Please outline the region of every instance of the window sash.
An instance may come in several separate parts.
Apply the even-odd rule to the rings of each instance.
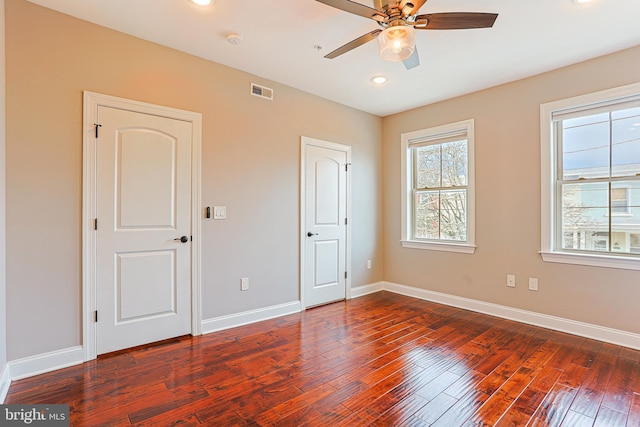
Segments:
[[[411,199],[411,239],[416,241],[439,242],[452,242],[465,244],[469,242],[469,232],[467,225],[469,221],[468,200],[469,143],[466,130],[456,130],[456,131],[418,139],[417,142],[409,142],[408,147],[410,154],[412,168]],[[453,185],[433,187],[418,187],[418,177],[419,171],[417,149],[427,146],[439,146],[442,152],[442,146],[447,142],[464,141],[466,152],[466,164],[463,166],[466,172],[465,181],[468,185]],[[448,193],[451,192],[459,192],[464,194],[464,238],[460,239],[448,239],[443,236],[442,213],[441,205],[442,193]],[[418,217],[416,202],[418,194],[427,194],[429,193],[437,193],[439,198],[438,219],[438,237],[424,237],[418,236],[417,229]],[[440,182],[442,185],[442,159],[440,163]]]
[[[612,112],[640,107],[640,94],[622,99],[611,100],[555,111],[551,113],[552,130],[552,143],[555,147],[555,168],[554,202],[555,210],[553,251],[573,253],[592,253],[600,255],[608,255],[612,254],[633,257],[640,257],[633,252],[621,252],[615,248],[611,238],[614,232],[614,216],[630,214],[629,188],[623,188],[615,187],[617,182],[640,181],[640,174],[624,176],[614,176],[612,154],[613,141],[612,130]],[[609,133],[608,139],[609,153],[608,176],[604,177],[591,178],[579,176],[569,179],[564,178],[564,169],[563,124],[564,120],[589,116],[602,113],[608,113]],[[563,203],[563,190],[567,185],[597,183],[606,184],[607,203],[599,209],[606,209],[606,229],[602,231],[603,235],[599,236],[600,232],[592,231],[592,236],[582,236],[581,244],[586,241],[592,243],[593,248],[567,247],[568,232],[564,227],[564,216],[566,212]],[[613,195],[616,190],[625,190],[625,198],[614,199]],[[595,241],[606,242],[606,247],[596,247]],[[587,233],[587,229],[575,232],[583,234]]]

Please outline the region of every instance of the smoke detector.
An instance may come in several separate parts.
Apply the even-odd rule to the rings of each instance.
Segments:
[[[233,45],[239,45],[243,42],[244,38],[241,34],[232,32],[233,33],[228,33],[226,37],[228,42]]]

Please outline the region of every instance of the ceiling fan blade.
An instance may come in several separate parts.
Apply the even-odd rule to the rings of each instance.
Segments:
[[[325,54],[325,58],[332,59],[347,52],[368,42],[375,39],[382,30],[381,29],[377,29],[355,39],[335,50],[326,55]]]
[[[411,56],[402,62],[407,70],[410,70],[420,65],[419,57],[417,48],[415,48]]]
[[[341,10],[378,21],[379,22],[386,22],[388,19],[387,15],[381,11],[361,4],[350,0],[317,0],[317,1]]]
[[[417,14],[419,10],[424,4],[428,0],[402,0],[400,4],[400,8],[404,16],[411,16]]]
[[[415,25],[416,29],[438,30],[457,29],[486,28],[492,27],[498,15],[493,13],[456,12],[451,12],[447,13],[439,13],[425,14],[416,16],[416,23],[426,20],[426,25]]]

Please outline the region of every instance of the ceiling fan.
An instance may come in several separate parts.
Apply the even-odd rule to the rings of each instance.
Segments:
[[[402,61],[408,70],[419,65],[418,53],[415,47],[415,30],[438,30],[484,28],[492,27],[498,15],[493,13],[458,12],[417,14],[419,10],[427,0],[374,0],[374,8],[349,0],[316,0],[332,7],[374,20],[382,27],[357,38],[327,54],[325,58],[332,59],[377,38],[381,57],[388,61],[397,62]]]

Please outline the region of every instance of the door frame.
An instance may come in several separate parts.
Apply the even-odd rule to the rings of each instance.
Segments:
[[[307,227],[306,220],[306,155],[308,146],[313,146],[345,152],[348,166],[346,177],[346,214],[348,221],[346,227],[345,240],[345,268],[347,272],[347,277],[345,280],[345,299],[351,299],[351,278],[352,274],[351,261],[351,231],[352,227],[351,196],[351,157],[351,146],[331,142],[304,136],[301,136],[300,176],[300,245],[299,243],[300,250],[299,254],[300,258],[300,298],[301,306],[303,310],[307,308],[305,283],[306,275],[306,238]]]
[[[83,189],[82,212],[82,298],[83,352],[85,361],[97,358],[96,336],[97,330],[94,314],[96,309],[97,281],[96,255],[97,241],[93,223],[97,213],[97,154],[95,133],[98,107],[103,106],[186,121],[192,123],[191,170],[191,232],[192,236],[191,251],[191,335],[202,335],[201,284],[201,226],[200,222],[201,190],[201,156],[202,134],[202,115],[199,113],[146,103],[92,92],[83,91]]]

